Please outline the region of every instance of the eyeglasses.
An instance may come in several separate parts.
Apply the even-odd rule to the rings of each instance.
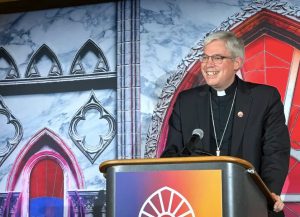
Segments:
[[[214,55],[210,56],[206,55],[203,55],[200,57],[200,61],[203,63],[207,63],[211,57],[212,62],[215,64],[220,64],[222,63],[224,59],[233,59],[233,57],[229,57],[220,55]]]

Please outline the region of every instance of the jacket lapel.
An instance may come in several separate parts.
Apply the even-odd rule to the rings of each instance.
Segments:
[[[203,130],[204,134],[200,147],[204,150],[208,152],[209,152],[210,134],[210,119],[209,100],[209,87],[210,86],[206,85],[201,88],[197,95],[198,99],[196,99],[196,106],[197,112],[196,110],[197,118],[196,120],[198,121],[197,126],[198,124],[199,128]]]
[[[239,79],[238,78],[238,82],[237,95],[235,105],[235,110],[232,135],[232,140],[231,155],[236,156],[239,154],[239,149],[242,144],[242,140],[245,128],[249,114],[251,106],[252,98],[250,94],[250,90],[247,87],[245,82]]]

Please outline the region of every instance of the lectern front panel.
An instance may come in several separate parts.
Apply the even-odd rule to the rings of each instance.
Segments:
[[[115,217],[134,216],[140,217],[157,216],[184,216],[188,217],[207,216],[222,217],[222,183],[221,170],[179,170],[172,171],[168,170],[166,171],[154,171],[132,172],[118,172],[115,177]]]
[[[107,184],[107,217],[155,217],[159,216],[210,217],[267,217],[266,204],[266,199],[246,169],[241,165],[229,162],[199,162],[185,163],[180,162],[176,163],[119,165],[115,165],[107,168],[106,172]]]

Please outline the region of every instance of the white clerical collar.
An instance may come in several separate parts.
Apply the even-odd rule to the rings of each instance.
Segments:
[[[226,95],[226,91],[224,90],[218,91],[217,89],[217,96],[225,96]]]
[[[237,79],[235,79],[235,81],[228,87],[224,90],[217,90],[212,87],[210,87],[210,92],[215,96],[221,97],[224,96],[233,94],[236,88],[237,84]]]

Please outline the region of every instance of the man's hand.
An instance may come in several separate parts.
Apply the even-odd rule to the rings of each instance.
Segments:
[[[273,209],[274,212],[279,212],[283,210],[284,206],[284,204],[280,197],[281,196],[276,195],[275,193],[271,193],[273,198],[275,201],[275,203]]]

